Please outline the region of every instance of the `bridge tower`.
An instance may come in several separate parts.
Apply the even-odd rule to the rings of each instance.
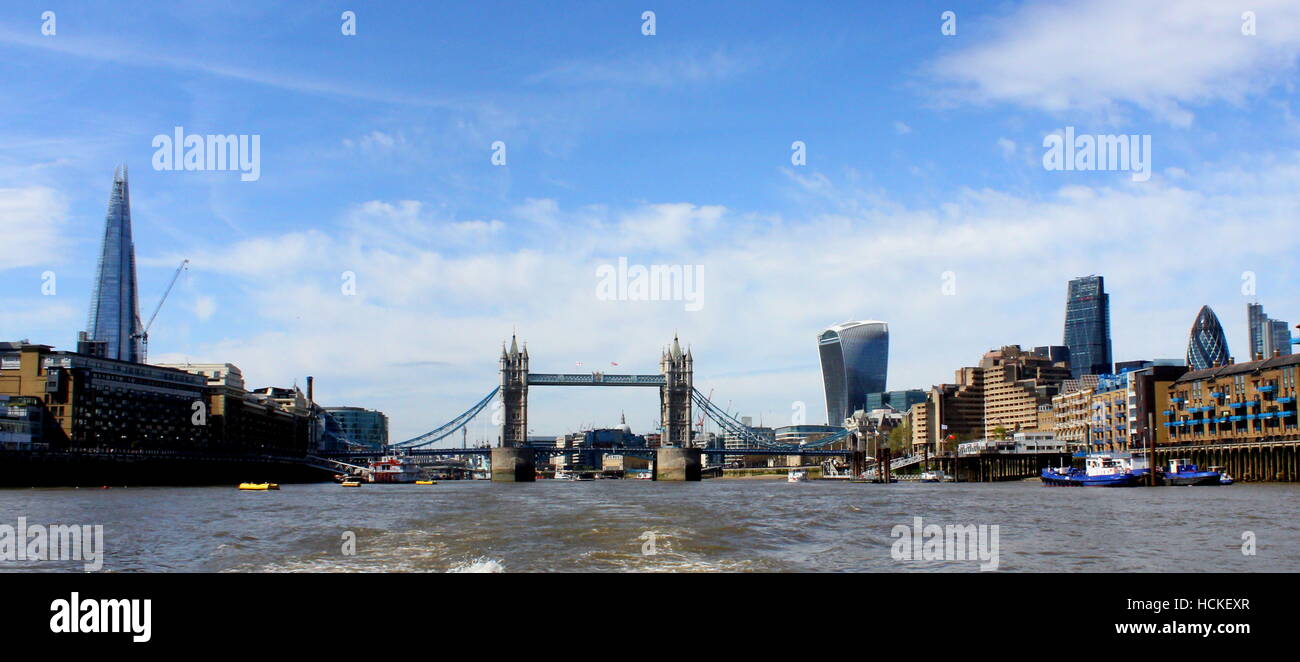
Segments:
[[[692,429],[693,357],[689,349],[683,354],[678,339],[675,335],[672,345],[661,356],[661,372],[665,383],[660,387],[662,436],[660,447],[656,453],[655,479],[671,481],[699,481],[701,477],[701,450],[693,447],[691,435]]]
[[[527,403],[529,360],[526,343],[523,350],[519,349],[516,337],[513,334],[508,351],[503,342],[500,364],[500,389],[503,405],[503,419],[500,436],[500,447],[521,447],[527,445]]]
[[[661,357],[661,373],[664,377],[664,385],[660,387],[661,395],[661,421],[664,428],[660,446],[685,448],[692,446],[691,433],[691,416],[693,380],[693,358],[689,349],[683,354],[677,337],[675,336],[672,345],[664,351]]]
[[[491,450],[492,480],[500,482],[527,482],[535,480],[535,452],[528,446],[527,403],[529,360],[526,344],[521,352],[514,334],[508,351],[503,343],[500,361],[500,392],[503,404],[503,417],[500,436],[500,447]]]

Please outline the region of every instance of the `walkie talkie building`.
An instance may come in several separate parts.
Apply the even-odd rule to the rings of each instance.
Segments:
[[[142,358],[136,271],[132,233],[128,182],[126,166],[122,166],[115,170],[107,212],[101,252],[91,301],[87,331],[90,340],[101,343],[105,357],[138,363]]]
[[[817,335],[823,375],[829,425],[842,425],[845,419],[855,411],[865,407],[866,394],[885,391],[888,359],[888,324],[878,321],[851,321],[830,327]]]

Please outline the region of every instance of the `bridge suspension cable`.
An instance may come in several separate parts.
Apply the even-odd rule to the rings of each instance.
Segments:
[[[755,448],[782,449],[793,449],[799,447],[780,444],[770,441],[751,427],[746,425],[718,407],[707,397],[692,386],[692,399],[698,407],[728,433],[734,435],[750,447]]]
[[[493,389],[488,395],[447,423],[435,429],[410,439],[392,444],[393,448],[411,449],[427,446],[443,439],[454,433],[463,427],[486,407],[496,396],[500,390],[499,386]]]

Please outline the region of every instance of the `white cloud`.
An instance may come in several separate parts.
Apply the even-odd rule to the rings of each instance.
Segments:
[[[67,215],[67,204],[63,196],[52,189],[44,187],[27,187],[23,188],[0,188],[0,270],[27,266],[52,265],[61,261],[65,244],[63,230]]]
[[[1080,0],[1062,4],[1027,4],[1008,16],[984,23],[993,35],[982,39],[979,32],[963,29],[976,43],[934,61],[929,71],[945,84],[941,93],[952,101],[980,103],[1007,103],[1050,112],[1081,111],[1109,115],[1124,114],[1129,104],[1174,126],[1189,126],[1194,118],[1189,107],[1216,101],[1239,103],[1271,86],[1290,82],[1300,50],[1300,5],[1291,0],[1260,0],[1243,5],[1212,0]],[[1257,17],[1257,36],[1242,35],[1242,10],[1252,9]]]
[[[905,135],[911,133],[912,130],[910,126],[905,123],[901,121],[896,121],[892,124],[895,130],[899,135]]]
[[[216,301],[210,296],[202,295],[195,298],[193,309],[196,317],[201,321],[208,321],[216,311]]]
[[[997,141],[997,145],[1002,154],[1003,157],[1009,159],[1015,155],[1017,147],[1015,142],[1005,137],[1000,137]]]
[[[1189,321],[1201,303],[1216,305],[1234,339],[1233,308],[1245,304],[1238,291],[1241,270],[1259,272],[1263,296],[1290,277],[1279,264],[1296,249],[1294,210],[1300,207],[1300,166],[1269,162],[1247,170],[1219,163],[1172,183],[1158,175],[1139,187],[1115,177],[1113,185],[1065,187],[1047,196],[1030,197],[994,190],[960,189],[930,208],[868,203],[872,196],[837,186],[827,177],[801,196],[847,199],[843,213],[762,221],[718,207],[679,203],[645,204],[619,211],[595,207],[566,210],[552,200],[532,200],[500,223],[519,239],[507,247],[495,244],[457,248],[401,235],[436,224],[419,201],[368,203],[355,211],[370,220],[387,219],[400,228],[390,241],[373,244],[366,224],[350,224],[306,242],[300,233],[235,243],[221,257],[249,266],[231,270],[236,301],[225,303],[225,317],[250,315],[264,332],[195,349],[196,359],[236,362],[255,384],[288,383],[314,373],[324,401],[382,408],[392,416],[394,437],[411,436],[446,421],[493,387],[500,341],[515,328],[529,344],[536,371],[561,371],[619,362],[619,372],[656,372],[659,348],[677,331],[696,351],[697,385],[747,414],[780,424],[789,421],[792,401],[805,401],[812,422],[824,411],[813,335],[821,327],[850,318],[877,317],[892,323],[890,388],[922,387],[950,379],[953,369],[976,362],[983,351],[1004,344],[1059,344],[1066,279],[1101,272],[1111,294],[1117,359],[1181,356]],[[703,311],[685,312],[681,302],[600,301],[595,296],[595,266],[619,254],[635,262],[703,264],[707,275]],[[612,424],[625,408],[634,427],[646,432],[657,414],[654,394],[539,389],[529,418],[538,433],[560,433],[580,423]],[[271,257],[282,247],[292,265],[270,278],[233,254],[249,249]],[[312,270],[319,264],[346,264],[358,275],[358,296],[340,295],[336,278]],[[941,295],[944,271],[956,273],[957,296]],[[1288,320],[1300,314],[1278,299],[1269,312]]]

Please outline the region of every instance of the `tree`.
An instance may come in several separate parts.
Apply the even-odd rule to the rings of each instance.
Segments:
[[[890,430],[887,440],[888,446],[893,454],[906,454],[910,452],[912,443],[912,434],[909,420],[904,422]]]

